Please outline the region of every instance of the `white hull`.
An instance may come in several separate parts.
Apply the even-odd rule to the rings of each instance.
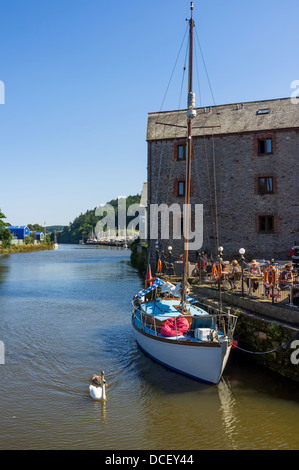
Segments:
[[[145,334],[138,329],[133,323],[136,339],[139,345],[144,352],[157,361],[171,369],[196,379],[215,384],[217,384],[221,378],[224,369],[230,354],[231,344],[228,346],[228,340],[224,340],[220,343],[215,344],[207,343],[187,345],[173,340],[161,339],[149,334]]]

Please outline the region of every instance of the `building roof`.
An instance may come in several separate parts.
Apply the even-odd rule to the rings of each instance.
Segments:
[[[5,227],[11,230],[26,230],[29,228],[26,226],[9,226]]]
[[[267,130],[299,128],[299,99],[295,104],[291,98],[280,99],[230,104],[216,106],[197,108],[197,116],[193,119],[192,124],[193,129],[192,133],[194,136],[213,135],[252,132],[263,132]],[[187,136],[187,125],[186,110],[165,112],[149,113],[148,117],[147,136],[147,141],[179,138],[183,138]]]

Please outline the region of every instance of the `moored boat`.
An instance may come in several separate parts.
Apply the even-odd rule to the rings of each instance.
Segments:
[[[171,284],[160,279],[156,279],[152,286],[140,292],[133,298],[132,307],[132,323],[137,341],[142,350],[152,358],[171,369],[199,380],[215,384],[219,382],[233,346],[233,335],[236,323],[237,317],[217,309],[209,310],[206,306],[202,306],[192,298],[187,297],[186,309],[183,313],[180,306],[180,299],[178,291]]]
[[[149,287],[135,295],[132,302],[132,323],[137,342],[147,355],[171,369],[191,377],[210,383],[217,384],[221,378],[233,345],[233,336],[237,317],[217,309],[211,312],[209,308],[198,303],[188,296],[187,274],[188,270],[188,235],[189,225],[187,209],[184,218],[184,240],[183,273],[182,282],[175,286],[158,278]],[[193,2],[191,2],[191,17],[189,21],[189,69],[188,92],[188,104],[186,124],[187,132],[186,186],[185,201],[186,207],[190,208],[190,193],[192,146],[192,120],[196,116],[195,103],[195,96],[192,90],[192,75],[193,31],[194,27],[193,14]]]

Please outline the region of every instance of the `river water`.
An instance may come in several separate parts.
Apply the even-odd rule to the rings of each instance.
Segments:
[[[146,357],[136,344],[130,322],[132,296],[143,287],[135,269],[129,265],[130,251],[123,249],[61,245],[58,250],[0,256],[0,339],[5,348],[4,364],[0,364],[0,449],[142,450],[263,449],[299,449],[299,401],[298,386],[253,365],[237,352],[233,351],[222,381],[216,387],[201,383],[170,371]],[[108,385],[106,401],[93,401],[88,390],[92,373],[99,374],[104,369]]]

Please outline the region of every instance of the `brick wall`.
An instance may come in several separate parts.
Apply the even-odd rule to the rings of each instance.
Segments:
[[[204,241],[202,249],[214,255],[218,245],[224,246],[224,260],[238,257],[239,248],[243,247],[246,251],[245,256],[247,260],[254,258],[264,258],[287,259],[290,248],[295,241],[299,242],[298,177],[299,131],[296,129],[275,130],[223,135],[193,137],[192,179],[191,203],[203,204],[204,216]],[[182,143],[181,139],[151,140],[148,144],[148,203],[183,204],[185,199],[177,196],[177,182],[185,178],[186,160],[178,161],[176,149],[178,143]],[[181,240],[170,239],[160,241],[160,248],[167,250],[168,245],[173,246],[173,255],[176,259],[184,248]],[[259,177],[271,177],[273,182],[273,194],[258,194],[258,181]],[[258,154],[258,140],[272,138],[272,153]],[[260,232],[262,217],[272,218],[273,225],[270,231]],[[195,259],[195,253],[190,252],[190,258]],[[152,257],[154,261],[155,254],[153,249]]]

